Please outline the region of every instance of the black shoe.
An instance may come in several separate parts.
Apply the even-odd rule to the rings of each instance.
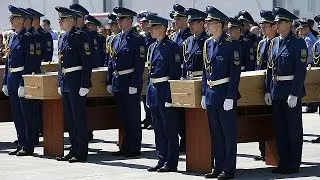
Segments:
[[[320,137],[317,138],[311,141],[313,143],[320,143]]]
[[[175,167],[176,168],[171,168],[167,166],[164,166],[162,167],[156,171],[159,172],[177,172],[177,168]]]
[[[16,156],[33,156],[33,150],[22,150],[24,149],[20,150],[20,151],[16,153]]]
[[[112,152],[111,155],[114,156],[124,156],[125,152],[121,151],[116,151],[118,152]]]
[[[277,167],[273,169],[272,172],[273,173],[280,174],[283,169],[279,167]]]
[[[72,153],[68,153],[66,156],[58,157],[55,159],[58,161],[67,161],[73,157],[73,154]]]
[[[223,171],[214,170],[210,173],[205,174],[205,178],[209,179],[212,178],[217,178],[222,172]]]
[[[70,163],[81,162],[83,162],[87,161],[87,158],[86,158],[73,157],[67,161]]]
[[[69,146],[64,148],[65,150],[69,150],[69,152],[72,148],[72,146]]]
[[[8,153],[10,155],[15,155],[22,149],[17,149]]]
[[[226,180],[233,179],[234,178],[234,174],[231,174],[223,172],[216,178],[219,180]]]
[[[140,156],[140,152],[135,153],[127,152],[122,155],[125,157],[136,157]]]
[[[92,141],[93,139],[93,132],[88,132],[88,141]]]
[[[280,174],[294,174],[299,173],[299,168],[294,168],[292,169],[282,169],[280,172]]]
[[[147,130],[153,130],[155,128],[151,125],[150,124],[147,128]]]
[[[265,161],[265,157],[261,156],[256,156],[255,155],[254,160],[259,161]]]
[[[162,165],[157,164],[156,166],[148,168],[147,171],[150,172],[155,172],[159,170],[159,169],[163,167]]]

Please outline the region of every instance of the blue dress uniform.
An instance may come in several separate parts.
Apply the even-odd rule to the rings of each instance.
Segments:
[[[238,43],[240,47],[240,59],[242,60],[241,63],[241,71],[246,71],[246,66],[247,60],[251,59],[250,58],[250,49],[251,41],[243,36],[244,35],[240,35],[239,40],[238,38]],[[228,28],[236,27],[237,28],[241,28],[243,25],[241,21],[235,18],[230,18],[229,17]]]
[[[182,73],[181,77],[184,78],[202,77],[203,61],[203,46],[205,41],[209,38],[204,30],[200,35],[195,35],[188,37],[184,43],[183,44],[183,60],[184,58],[182,69]],[[186,15],[188,15],[188,21],[191,23],[195,21],[201,20],[202,22],[206,18],[207,14],[199,10],[191,8],[185,10]]]
[[[111,43],[111,51],[110,53],[111,57],[110,62],[108,67],[109,77],[108,85],[112,85],[112,89],[115,98],[118,114],[123,123],[125,135],[119,152],[116,152],[112,155],[116,155],[132,157],[140,155],[142,135],[141,122],[141,112],[140,101],[142,85],[142,77],[144,69],[145,59],[144,38],[131,28],[130,30],[116,34]],[[126,8],[117,7],[112,10],[117,14],[117,18],[132,17],[136,15],[136,13]]]
[[[99,67],[103,67],[105,63],[106,45],[106,39],[96,31],[92,31],[93,37],[94,37],[93,42],[93,48],[96,54],[97,54],[96,58],[92,59],[94,65],[92,66],[95,68]],[[101,23],[94,17],[90,15],[86,15],[84,19],[85,19],[85,24],[91,23],[92,24],[96,26],[101,26]]]
[[[271,40],[266,37],[259,42],[257,49],[257,56],[256,70],[262,70],[267,69],[268,56],[268,52]],[[274,19],[274,17],[271,11],[269,11],[261,10],[260,13],[261,19],[260,24],[271,24],[272,26]]]
[[[175,108],[174,108],[176,112],[177,110],[179,121],[179,125],[180,145],[180,150],[181,152],[185,152],[186,151],[185,138],[186,140],[185,127],[185,109],[183,108]],[[175,34],[171,36],[171,40],[172,40],[180,46],[180,50],[182,54],[183,50],[183,43],[188,37],[192,36],[190,29],[188,27],[184,29],[179,29],[179,31],[175,33]],[[173,5],[173,7],[174,11],[172,15],[174,18],[177,17],[187,17],[187,16],[185,12],[185,8],[182,6],[178,4]],[[181,68],[183,67],[183,63],[181,60]]]
[[[51,35],[49,32],[45,32],[43,28],[41,26],[37,29],[35,29],[35,32],[41,36],[40,38],[42,41],[41,40],[42,53],[43,59],[41,60],[45,62],[52,61],[53,51],[53,40]],[[26,9],[26,10],[33,15],[34,18],[39,18],[44,16],[43,14],[33,9],[29,8]]]
[[[74,26],[69,32],[65,32],[60,40],[58,48],[59,63],[58,80],[58,86],[62,96],[64,115],[65,120],[68,122],[69,130],[69,134],[71,141],[71,145],[72,147],[68,155],[59,158],[56,160],[73,162],[86,161],[88,152],[88,131],[85,111],[86,113],[86,94],[80,93],[84,89],[88,89],[92,86],[90,78],[91,76],[91,68],[90,61],[91,57],[90,44],[86,36],[82,31],[78,31]],[[62,7],[54,7],[59,13],[60,18],[73,18],[77,15],[75,11]]]
[[[106,51],[105,62],[105,66],[109,66],[108,65],[110,58],[111,44],[113,37],[114,39],[115,34],[111,34],[113,35],[108,36],[106,40]],[[111,14],[108,15],[108,24],[116,23],[117,25],[117,17],[116,15],[111,13]]]
[[[145,118],[142,122],[143,126],[143,128],[151,129],[153,128],[152,123],[152,119],[150,109],[147,105],[146,102],[146,95],[142,95],[142,101],[144,106],[145,114]],[[153,39],[150,32],[140,32],[140,35],[142,35],[145,41],[145,49],[148,49],[151,44],[155,42],[155,39]],[[157,14],[145,11],[138,14],[138,15],[140,19],[139,21],[142,22],[149,22],[149,20],[145,17],[149,14],[157,15]]]
[[[238,87],[240,79],[241,67],[241,61],[240,50],[238,42],[227,36],[225,32],[217,39],[210,38],[205,42],[203,51],[204,55],[204,66],[202,80],[202,96],[205,96],[205,102],[208,116],[212,147],[213,149],[213,156],[215,160],[215,168],[212,175],[205,175],[207,176],[213,176],[219,179],[233,178],[235,172],[236,164],[237,140],[237,101],[240,97]],[[208,21],[213,20],[220,20],[222,24],[229,20],[227,16],[215,8],[210,6],[207,11],[208,16],[206,20]],[[233,101],[233,108],[228,110],[223,107],[226,101]]]
[[[5,70],[3,80],[3,86],[6,86],[9,97],[12,112],[13,120],[14,121],[17,133],[18,141],[17,149],[14,151],[8,154],[13,155],[22,152],[19,150],[28,151],[27,155],[32,155],[34,149],[28,149],[31,141],[27,138],[28,128],[26,121],[24,117],[24,106],[22,102],[21,104],[21,99],[18,94],[18,88],[23,85],[23,80],[22,75],[28,71],[33,64],[27,61],[31,60],[35,53],[35,46],[32,34],[31,34],[24,29],[22,31],[13,33],[9,38],[9,43],[8,45],[9,49],[7,53],[8,57],[6,61]],[[8,8],[11,13],[10,18],[21,17],[26,17],[27,15],[24,11],[16,7],[9,5]]]
[[[182,43],[189,37],[192,36],[190,29],[190,28],[186,27],[188,28],[182,29],[181,29],[176,33],[172,36],[171,35],[171,40],[172,40],[176,43],[181,47],[182,47]],[[184,11],[185,11],[185,8],[182,6],[178,4],[175,4],[173,7],[174,10],[173,17],[187,17],[187,16]]]
[[[307,66],[310,68],[310,67],[314,67],[314,59],[312,53],[312,49],[317,40],[316,39],[313,35],[311,31],[306,34],[305,34],[303,38],[304,38],[307,48],[308,52]],[[300,26],[298,26],[302,28],[304,27],[308,27],[309,25],[307,20],[299,20],[299,21]]]
[[[151,111],[155,134],[155,138],[156,148],[158,152],[158,162],[156,166],[147,170],[150,171],[158,171],[162,172],[175,171],[177,170],[179,154],[178,127],[178,120],[176,117],[176,112],[170,107],[165,107],[165,103],[171,103],[171,97],[170,86],[168,80],[171,79],[179,79],[181,71],[180,65],[182,60],[180,47],[166,36],[159,42],[155,42],[149,47],[147,56],[149,67],[149,79],[147,85],[147,103],[150,107]],[[155,15],[148,15],[147,17],[150,21],[150,26],[157,25],[161,25],[168,26],[168,20]]]
[[[251,71],[255,70],[256,64],[256,54],[257,46],[259,41],[257,36],[253,34],[248,30],[247,31],[243,33],[244,38],[249,39],[249,52],[250,54],[249,59],[244,59],[244,61],[245,69],[242,68],[242,71]],[[248,12],[243,10],[244,11],[240,11],[238,15],[239,15],[238,19],[241,21],[245,21],[253,25],[254,21],[252,17]]]
[[[38,135],[39,131],[40,111],[40,101],[38,100],[24,99],[26,98],[22,97],[20,99],[22,107],[23,117],[25,119],[26,125],[26,136],[27,142],[26,147],[23,148],[25,152],[21,154],[27,154],[33,152],[34,146],[39,142]],[[25,63],[24,68],[24,74],[41,73],[40,66],[41,66],[41,62],[43,58],[42,37],[39,33],[35,31],[33,27],[32,27],[27,30],[27,31],[31,36],[34,42],[33,41],[34,47],[34,53],[32,56],[28,56]],[[21,8],[19,8],[23,11],[28,15],[26,17],[32,20],[33,18],[33,13],[28,11],[28,10]],[[21,155],[19,153],[16,155]]]
[[[280,36],[273,39],[270,46],[271,56],[270,60],[268,63],[265,91],[271,95],[272,102],[273,120],[275,124],[277,148],[280,160],[279,165],[273,172],[276,173],[289,174],[298,172],[301,163],[301,159],[303,139],[302,116],[301,107],[301,98],[305,96],[306,94],[304,86],[304,82],[306,75],[307,49],[306,44],[303,39],[297,37],[290,31],[287,37],[281,38]],[[275,17],[275,21],[292,21],[298,18],[290,12],[282,8],[275,7],[273,10]]]

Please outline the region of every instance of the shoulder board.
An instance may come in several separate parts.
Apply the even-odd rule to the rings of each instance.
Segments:
[[[132,36],[133,34],[135,37],[139,37],[142,36],[137,33],[138,32],[133,31],[135,32],[132,32]]]
[[[29,32],[27,32],[23,35],[29,36],[33,35]]]

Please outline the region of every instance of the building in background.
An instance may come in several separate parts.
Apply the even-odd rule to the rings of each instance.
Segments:
[[[103,12],[112,12],[112,9],[117,6],[121,6],[138,11],[146,10],[157,13],[162,16],[169,18],[169,13],[172,9],[172,5],[176,3],[180,4],[186,7],[193,7],[201,10],[205,10],[205,7],[209,5],[214,6],[221,10],[230,17],[234,16],[241,10],[246,10],[251,13],[255,21],[260,19],[259,13],[261,9],[270,10],[275,6],[283,7],[293,12],[293,13],[301,18],[309,18],[313,19],[314,16],[320,14],[320,0],[14,0],[16,1],[8,0],[1,0],[0,13],[0,31],[11,28],[9,21],[9,12],[7,8],[9,4],[22,7],[30,7],[39,11],[44,14],[46,18],[50,19],[52,28],[59,30],[58,23],[58,15],[54,8],[56,6],[63,6],[68,7],[72,2],[77,2],[88,9],[92,13],[99,16],[100,19],[105,18]]]

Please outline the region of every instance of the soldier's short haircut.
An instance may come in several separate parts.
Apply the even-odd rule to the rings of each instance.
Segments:
[[[46,22],[49,26],[51,24],[49,19],[45,19],[41,22]]]

